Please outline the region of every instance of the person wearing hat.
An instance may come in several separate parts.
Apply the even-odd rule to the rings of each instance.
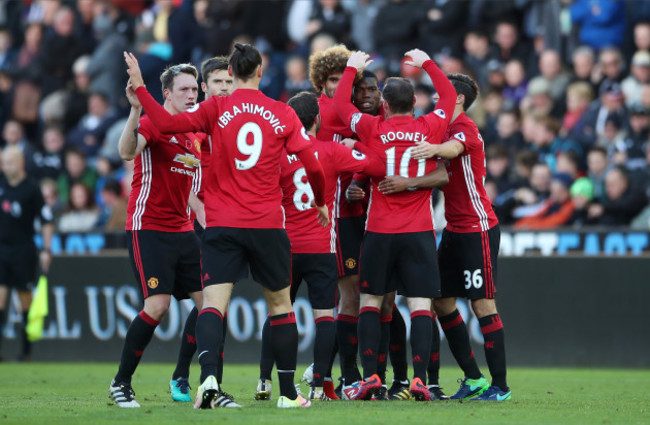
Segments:
[[[574,210],[567,224],[571,224],[576,227],[591,224],[588,217],[588,207],[594,197],[594,183],[587,177],[581,177],[573,182],[570,188],[571,199],[574,206]]]
[[[632,107],[635,103],[640,103],[641,97],[641,85],[650,83],[650,52],[639,50],[632,56],[631,64],[630,75],[623,80],[621,84],[621,88],[625,97],[625,101],[628,108]]]
[[[555,102],[551,96],[551,87],[549,82],[543,77],[535,77],[528,83],[526,96],[522,100],[520,106],[522,111],[536,115],[543,116],[550,116],[556,119],[561,120],[565,112],[565,107],[564,102]]]
[[[550,229],[566,225],[572,217],[575,208],[571,198],[570,188],[573,181],[570,175],[563,173],[558,173],[553,176],[550,187],[550,195],[539,212],[531,216],[519,219],[515,224],[515,228],[520,229]]]

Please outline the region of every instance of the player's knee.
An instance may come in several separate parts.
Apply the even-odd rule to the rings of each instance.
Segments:
[[[446,316],[452,313],[456,310],[456,298],[440,298],[438,299],[434,299],[433,303],[434,311],[439,317]]]
[[[167,311],[169,307],[171,300],[171,295],[167,294],[157,294],[149,297],[144,300],[144,307],[143,309],[146,314],[154,319],[159,321],[163,318]]]
[[[318,320],[318,319],[330,317],[333,318],[334,314],[334,313],[333,309],[313,309],[313,312],[314,320]]]
[[[407,300],[407,305],[411,313],[416,311],[423,310],[430,311],[431,307],[431,299],[427,298],[421,298],[417,297],[413,298],[409,297]]]
[[[487,316],[497,314],[496,304],[494,299],[487,299],[483,298],[483,299],[472,300],[471,305],[472,305],[472,309],[477,318],[481,318]]]

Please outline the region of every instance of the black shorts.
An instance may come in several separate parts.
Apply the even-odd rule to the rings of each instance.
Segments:
[[[208,227],[204,233],[202,248],[202,264],[203,286],[225,283],[234,283],[247,277],[249,273],[249,267],[253,279],[269,290],[274,291],[282,290],[290,285],[290,277],[291,259],[289,239],[284,229],[256,229],[221,227]]]
[[[337,248],[336,250],[338,277],[343,277],[351,275],[355,275],[359,273],[358,265],[359,261],[361,244],[365,229],[365,219],[363,215],[356,217],[343,217],[336,219]]]
[[[432,298],[440,296],[440,281],[436,251],[436,240],[434,231],[393,234],[387,234],[367,232],[363,239],[360,263],[360,293],[382,296],[393,291],[397,290],[400,295],[407,297],[413,297]]]
[[[0,285],[5,285],[20,291],[29,291],[33,289],[37,280],[38,264],[38,252],[33,244],[22,244],[20,245],[0,245]]]
[[[456,233],[444,229],[439,248],[439,259],[442,287],[442,297],[461,297],[473,300],[486,298],[493,299],[496,292],[495,282],[497,273],[497,260],[500,242],[500,229],[498,224],[486,232]]]
[[[136,231],[127,231],[129,254],[136,279],[140,284],[144,298],[159,294],[169,294],[180,300],[188,298],[190,293],[201,291],[200,243],[198,238],[194,232],[166,232],[150,230],[138,230]]]
[[[300,285],[303,280],[307,283],[309,300],[313,309],[333,309],[335,305],[335,301],[337,285],[336,264],[336,258],[334,254],[292,254],[292,263],[291,298],[292,303],[294,302]]]

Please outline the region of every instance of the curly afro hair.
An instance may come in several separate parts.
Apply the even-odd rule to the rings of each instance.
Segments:
[[[345,70],[348,59],[352,53],[343,45],[335,45],[323,51],[319,51],[312,54],[309,59],[310,71],[309,78],[314,87],[319,94],[322,92],[322,88],[325,84],[329,75],[337,73],[341,73]]]

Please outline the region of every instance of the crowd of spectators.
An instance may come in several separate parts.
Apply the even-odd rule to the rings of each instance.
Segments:
[[[229,54],[234,41],[254,43],[263,55],[264,73],[260,89],[271,98],[286,100],[299,91],[312,89],[308,77],[309,53],[340,43],[372,54],[371,69],[381,79],[399,75],[412,79],[416,89],[416,115],[431,112],[433,88],[426,77],[403,63],[402,53],[416,47],[426,50],[447,73],[464,72],[476,78],[482,94],[469,113],[481,130],[485,143],[488,175],[485,184],[502,224],[528,229],[594,225],[628,225],[649,229],[650,159],[650,2],[629,0],[421,0],[280,0],[258,1],[232,0],[3,0],[0,5],[0,146],[17,145],[24,152],[28,174],[39,180],[46,200],[55,209],[59,231],[80,231],[123,228],[133,165],[120,159],[116,146],[129,109],[123,92],[127,77],[121,51],[135,51],[150,92],[161,99],[159,75],[167,64],[186,62],[199,63],[212,56]]]

